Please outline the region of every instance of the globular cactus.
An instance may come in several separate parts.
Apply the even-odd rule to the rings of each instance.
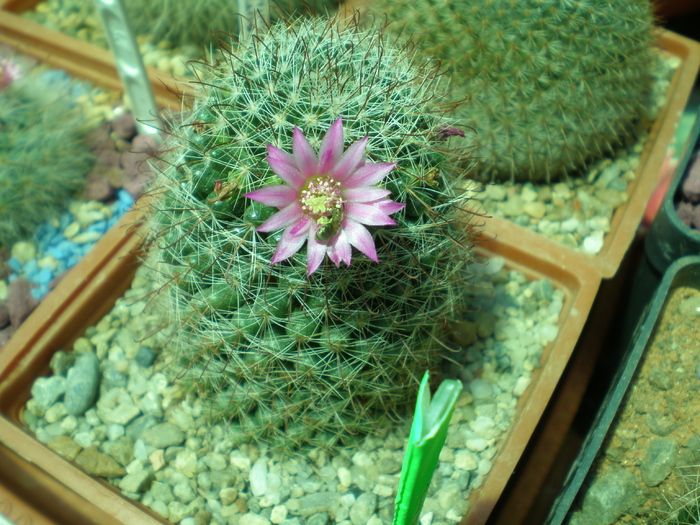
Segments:
[[[16,241],[30,236],[36,227],[64,209],[69,199],[75,196],[85,183],[87,174],[95,159],[85,143],[86,131],[81,113],[61,91],[33,72],[19,78],[17,65],[9,59],[0,64],[4,87],[0,87],[0,245],[10,247]]]
[[[472,234],[465,208],[464,174],[452,167],[461,155],[459,131],[444,119],[437,72],[431,63],[415,59],[409,47],[396,48],[379,30],[363,30],[354,22],[346,24],[337,19],[302,19],[279,23],[223,50],[225,59],[200,66],[200,80],[190,115],[175,128],[154,187],[150,212],[151,254],[146,264],[153,269],[175,329],[173,344],[180,378],[211,402],[212,418],[230,420],[232,434],[286,448],[308,445],[331,447],[364,433],[382,429],[410,412],[420,378],[427,369],[434,369],[448,349],[441,336],[463,314]],[[311,211],[286,221],[280,219],[295,190]],[[321,162],[335,167],[330,171],[312,172],[320,149]],[[328,172],[343,182],[339,195],[329,183]],[[365,224],[369,237],[357,233],[357,223]],[[339,173],[355,169],[352,181]],[[350,186],[359,187],[359,194],[345,191]]]
[[[214,44],[216,39],[215,32],[221,31],[233,34],[238,33],[240,20],[239,9],[245,7],[244,16],[250,17],[257,10],[263,13],[268,20],[277,18],[282,13],[289,15],[310,10],[323,14],[326,10],[331,12],[337,9],[338,0],[256,0],[252,1],[226,0],[125,0],[125,5],[131,27],[135,35],[147,37],[155,44],[165,41],[177,46],[192,45],[197,46]],[[102,31],[102,27],[94,7],[94,0],[49,0],[56,7],[31,13],[30,17],[54,29],[66,32],[75,36],[83,30],[98,36],[95,41],[105,47],[107,43]],[[63,18],[57,19],[48,14],[58,10],[62,13]]]
[[[421,52],[441,61],[451,76],[456,93],[470,100],[455,113],[462,124],[472,128],[478,178],[543,182],[573,174],[588,162],[609,152],[633,136],[636,122],[643,118],[650,101],[653,68],[655,63],[652,47],[655,39],[651,3],[647,0],[593,0],[587,2],[551,0],[374,0],[368,4],[372,12],[394,21],[395,28],[419,35]]]

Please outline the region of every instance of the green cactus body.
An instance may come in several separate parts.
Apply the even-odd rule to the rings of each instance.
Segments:
[[[275,20],[281,12],[288,15],[309,10],[320,13],[337,9],[338,2],[334,0],[276,0],[272,2],[264,0],[249,0],[242,2],[234,0],[124,0],[131,27],[135,35],[147,37],[156,44],[165,41],[177,46],[193,45],[198,47],[203,44],[207,46],[216,42],[216,32],[237,33],[241,17],[238,11],[239,7],[245,7],[249,13],[242,13],[250,19],[250,13],[257,11]],[[101,24],[94,8],[94,0],[48,0],[50,8],[38,10],[28,15],[33,19],[54,29],[78,36],[83,31],[100,30],[98,43],[107,48],[106,39],[101,31]],[[48,15],[58,10],[63,14],[61,20]]]
[[[233,433],[287,448],[308,445],[328,447],[347,442],[355,435],[386,428],[387,423],[408,414],[422,373],[435,367],[445,346],[440,339],[443,329],[465,312],[464,291],[470,257],[471,235],[463,210],[469,195],[458,189],[462,174],[452,168],[459,138],[447,140],[436,131],[443,122],[436,70],[428,63],[416,62],[409,47],[396,48],[377,30],[368,31],[334,20],[312,19],[280,23],[230,48],[223,61],[200,67],[201,83],[190,114],[176,131],[156,186],[150,217],[153,247],[148,263],[163,284],[164,300],[177,330],[174,339],[181,378],[211,401],[213,419],[230,419]],[[267,144],[291,152],[294,126],[298,126],[316,151],[329,126],[342,114],[346,146],[369,136],[365,157],[368,161],[399,163],[379,185],[391,190],[391,199],[407,205],[393,216],[395,226],[371,228],[379,262],[354,251],[351,265],[336,267],[326,258],[316,272],[308,277],[304,250],[271,266],[270,261],[283,232],[261,233],[255,230],[277,210],[244,197],[244,193],[280,183],[266,161]],[[324,229],[320,241],[334,233]],[[322,224],[332,229],[332,216]]]
[[[10,247],[15,242],[31,235],[35,228],[64,209],[69,199],[75,196],[85,183],[87,174],[94,161],[94,156],[89,150],[84,140],[86,133],[81,112],[66,99],[66,95],[55,92],[55,86],[49,86],[34,72],[0,90],[0,246]]]
[[[422,52],[441,61],[452,78],[455,93],[467,98],[468,103],[460,107],[455,115],[464,126],[471,127],[476,159],[479,163],[478,177],[486,180],[551,181],[574,173],[586,163],[609,152],[632,137],[636,122],[643,118],[649,105],[654,61],[652,46],[655,39],[651,6],[648,0],[615,1],[503,0],[377,0],[370,3],[371,11],[394,20],[395,28],[420,35]]]

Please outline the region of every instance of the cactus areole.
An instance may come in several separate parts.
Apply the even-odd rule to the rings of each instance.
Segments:
[[[174,132],[159,167],[150,216],[152,248],[147,262],[160,284],[162,300],[174,329],[172,371],[209,404],[212,420],[227,420],[236,439],[261,441],[283,449],[347,444],[353,437],[386,430],[410,414],[418,383],[425,370],[435,370],[448,346],[442,339],[445,327],[462,319],[471,250],[471,230],[465,215],[469,197],[458,164],[464,139],[446,117],[436,65],[414,57],[410,46],[396,46],[378,29],[367,30],[335,19],[300,19],[265,27],[222,49],[224,59],[196,65],[200,81],[190,111]]]

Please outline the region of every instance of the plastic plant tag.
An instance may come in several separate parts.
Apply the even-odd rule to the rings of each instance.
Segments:
[[[393,525],[414,525],[418,523],[422,507],[434,472],[437,465],[440,452],[445,442],[448,428],[457,399],[462,389],[462,382],[455,380],[446,380],[441,383],[431,402],[428,381],[430,375],[426,372],[420,384],[415,414],[403,463],[395,505]]]
[[[125,91],[132,103],[138,131],[142,134],[149,134],[158,136],[159,132],[157,125],[159,115],[152,88],[136,40],[129,24],[123,0],[94,0],[96,9],[100,16],[113,53],[117,69]],[[148,125],[146,121],[155,122],[156,126]]]

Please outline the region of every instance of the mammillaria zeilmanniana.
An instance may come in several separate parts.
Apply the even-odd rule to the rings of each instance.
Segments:
[[[465,308],[464,290],[471,258],[472,233],[465,207],[470,195],[463,189],[467,176],[454,167],[462,155],[460,131],[447,120],[435,64],[415,58],[409,46],[397,47],[380,29],[363,29],[356,23],[318,18],[287,21],[261,29],[248,38],[224,48],[224,60],[199,65],[200,80],[189,114],[172,132],[153,193],[150,217],[152,247],[149,262],[161,284],[175,330],[173,344],[179,358],[176,368],[185,382],[210,401],[212,418],[230,420],[231,435],[260,440],[288,449],[308,445],[331,447],[368,432],[387,430],[389,422],[409,415],[418,383],[426,369],[435,370],[448,346],[442,338],[451,324],[460,320]]]

